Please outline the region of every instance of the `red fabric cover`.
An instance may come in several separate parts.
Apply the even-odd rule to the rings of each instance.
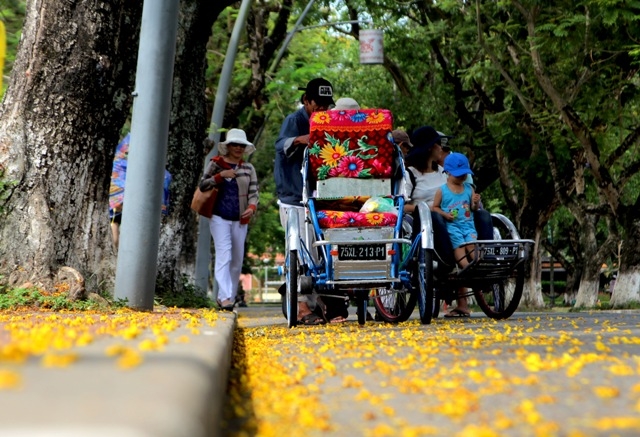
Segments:
[[[317,213],[320,228],[364,227],[391,226],[395,226],[397,219],[397,215],[392,213],[381,213],[375,212],[369,213],[365,213],[345,211],[332,211],[322,210]]]
[[[322,180],[332,177],[363,178],[385,178],[391,176],[394,148],[391,135],[393,120],[391,112],[385,109],[363,109],[359,110],[333,110],[312,113],[310,120],[310,132],[309,153],[310,175],[318,180]]]

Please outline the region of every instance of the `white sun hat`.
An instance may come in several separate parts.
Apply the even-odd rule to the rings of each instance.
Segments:
[[[343,98],[338,99],[335,104],[334,110],[349,110],[360,109],[360,106],[356,100],[352,98],[347,97],[343,97]]]
[[[254,145],[250,142],[247,139],[246,133],[241,129],[233,128],[226,132],[226,141],[218,143],[218,150],[220,155],[226,155],[228,152],[227,144],[242,144],[246,146],[244,153],[247,154],[251,154],[256,150]]]

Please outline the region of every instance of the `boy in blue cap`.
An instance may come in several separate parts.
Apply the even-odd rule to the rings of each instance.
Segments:
[[[480,199],[480,195],[476,193],[471,185],[465,182],[468,175],[473,175],[468,160],[465,155],[453,152],[446,157],[444,163],[444,171],[448,174],[446,183],[439,188],[435,194],[433,205],[433,210],[445,218],[449,235],[454,249],[454,256],[460,268],[465,268],[469,263],[469,258],[473,249],[472,245],[465,245],[465,243],[476,241],[477,235],[472,212],[478,210]]]

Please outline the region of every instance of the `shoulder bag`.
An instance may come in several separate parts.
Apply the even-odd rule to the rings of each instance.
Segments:
[[[198,187],[195,192],[191,204],[191,209],[198,213],[198,214],[207,218],[211,218],[213,214],[213,210],[216,200],[218,192],[217,188],[212,189],[204,192]]]

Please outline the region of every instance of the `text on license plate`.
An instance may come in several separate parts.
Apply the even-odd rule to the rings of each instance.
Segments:
[[[338,258],[341,260],[384,260],[386,257],[386,248],[384,244],[378,244],[374,245],[338,245]]]
[[[519,251],[519,245],[502,245],[500,246],[490,246],[484,248],[486,255],[493,256],[511,256],[518,255]]]

